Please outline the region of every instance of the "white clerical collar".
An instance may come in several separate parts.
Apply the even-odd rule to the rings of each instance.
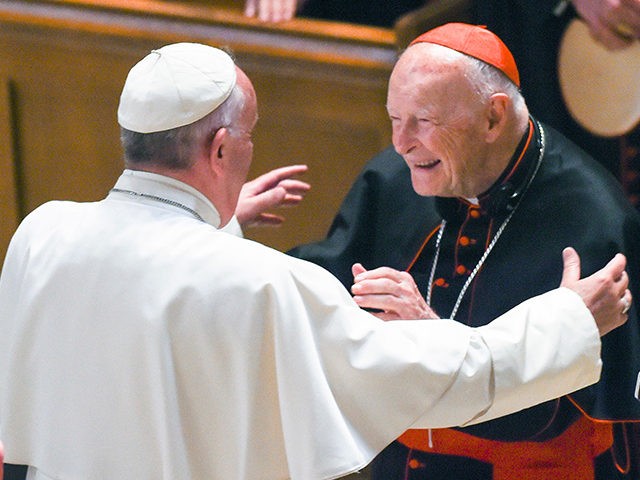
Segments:
[[[117,181],[112,192],[132,195],[143,200],[169,206],[190,215],[220,229],[220,216],[215,207],[202,193],[185,183],[173,178],[149,172],[125,169]]]

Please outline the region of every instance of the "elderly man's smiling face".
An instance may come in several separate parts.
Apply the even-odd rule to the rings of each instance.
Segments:
[[[387,107],[392,126],[392,138],[395,149],[405,160],[411,171],[412,184],[417,193],[424,196],[465,197],[475,197],[489,188],[495,179],[495,172],[490,172],[486,164],[491,150],[486,138],[489,121],[487,117],[488,99],[481,99],[466,76],[467,63],[460,53],[438,45],[424,43],[411,46],[397,62],[390,79],[387,102]]]

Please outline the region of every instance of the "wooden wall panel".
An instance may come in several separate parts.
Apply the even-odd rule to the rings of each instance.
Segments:
[[[15,86],[15,103],[17,151],[21,162],[21,197],[24,201],[24,208],[27,213],[45,201],[55,198],[89,200],[101,198],[121,169],[120,153],[115,112],[118,98],[115,94],[126,71],[126,61],[94,50],[92,52],[51,42],[45,49],[37,38],[14,35],[8,41],[0,36],[1,62],[10,69]],[[11,45],[17,39],[21,40],[19,54],[12,54]]]
[[[194,41],[231,47],[239,63],[253,81],[258,95],[260,119],[255,134],[255,156],[251,176],[291,163],[309,163],[310,171],[306,178],[314,187],[301,207],[284,211],[288,220],[282,228],[249,230],[246,235],[282,250],[323,236],[337,207],[364,162],[391,140],[385,106],[387,80],[396,55],[393,32],[387,30],[297,19],[280,26],[266,25],[235,12],[198,4],[152,0],[102,0],[32,1],[6,0],[0,3],[0,71],[11,83],[14,94],[13,119],[0,124],[0,154],[6,171],[19,158],[19,182],[10,183],[7,176],[0,185],[2,199],[21,198],[21,207],[5,201],[0,205],[3,218],[16,218],[50,199],[97,200],[104,196],[122,168],[116,113],[119,94],[129,68],[152,48],[179,41]],[[4,80],[1,115],[8,114],[8,82]],[[0,250],[7,242],[0,237]],[[7,222],[3,229],[15,228]]]
[[[348,87],[338,79],[310,79],[290,78],[286,87],[287,96],[269,95],[269,79],[259,74],[253,74],[257,81],[260,115],[255,137],[255,151],[260,153],[253,168],[256,173],[263,170],[265,164],[278,165],[293,163],[308,163],[309,171],[305,178],[312,183],[312,191],[308,194],[302,207],[286,210],[287,228],[303,228],[305,232],[300,231],[279,242],[282,233],[278,230],[265,230],[258,232],[260,240],[269,244],[290,247],[302,242],[323,237],[335,212],[353,180],[366,160],[388,143],[388,128],[383,96],[379,90],[366,85],[352,85]]]

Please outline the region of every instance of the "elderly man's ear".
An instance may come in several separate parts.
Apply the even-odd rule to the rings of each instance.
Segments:
[[[496,93],[491,96],[489,104],[487,108],[487,140],[490,144],[500,137],[500,135],[504,129],[507,121],[507,117],[508,107],[511,101],[508,95],[501,93]]]

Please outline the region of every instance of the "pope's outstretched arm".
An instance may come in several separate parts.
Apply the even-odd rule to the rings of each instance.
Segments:
[[[587,278],[580,279],[580,261],[576,251],[569,247],[563,253],[564,268],[561,288],[524,302],[487,325],[474,329],[479,333],[480,345],[471,344],[460,375],[475,375],[473,356],[477,347],[478,362],[482,361],[484,348],[488,349],[492,357],[491,387],[487,392],[488,408],[464,424],[478,423],[502,416],[559,397],[598,382],[601,367],[599,338],[627,321],[626,311],[631,301],[631,295],[628,289],[628,277],[625,271],[626,258],[619,253],[602,269]],[[465,392],[454,387],[445,394],[452,397],[451,404]],[[424,426],[434,427],[433,422],[423,418]],[[447,412],[437,412],[444,419]]]

